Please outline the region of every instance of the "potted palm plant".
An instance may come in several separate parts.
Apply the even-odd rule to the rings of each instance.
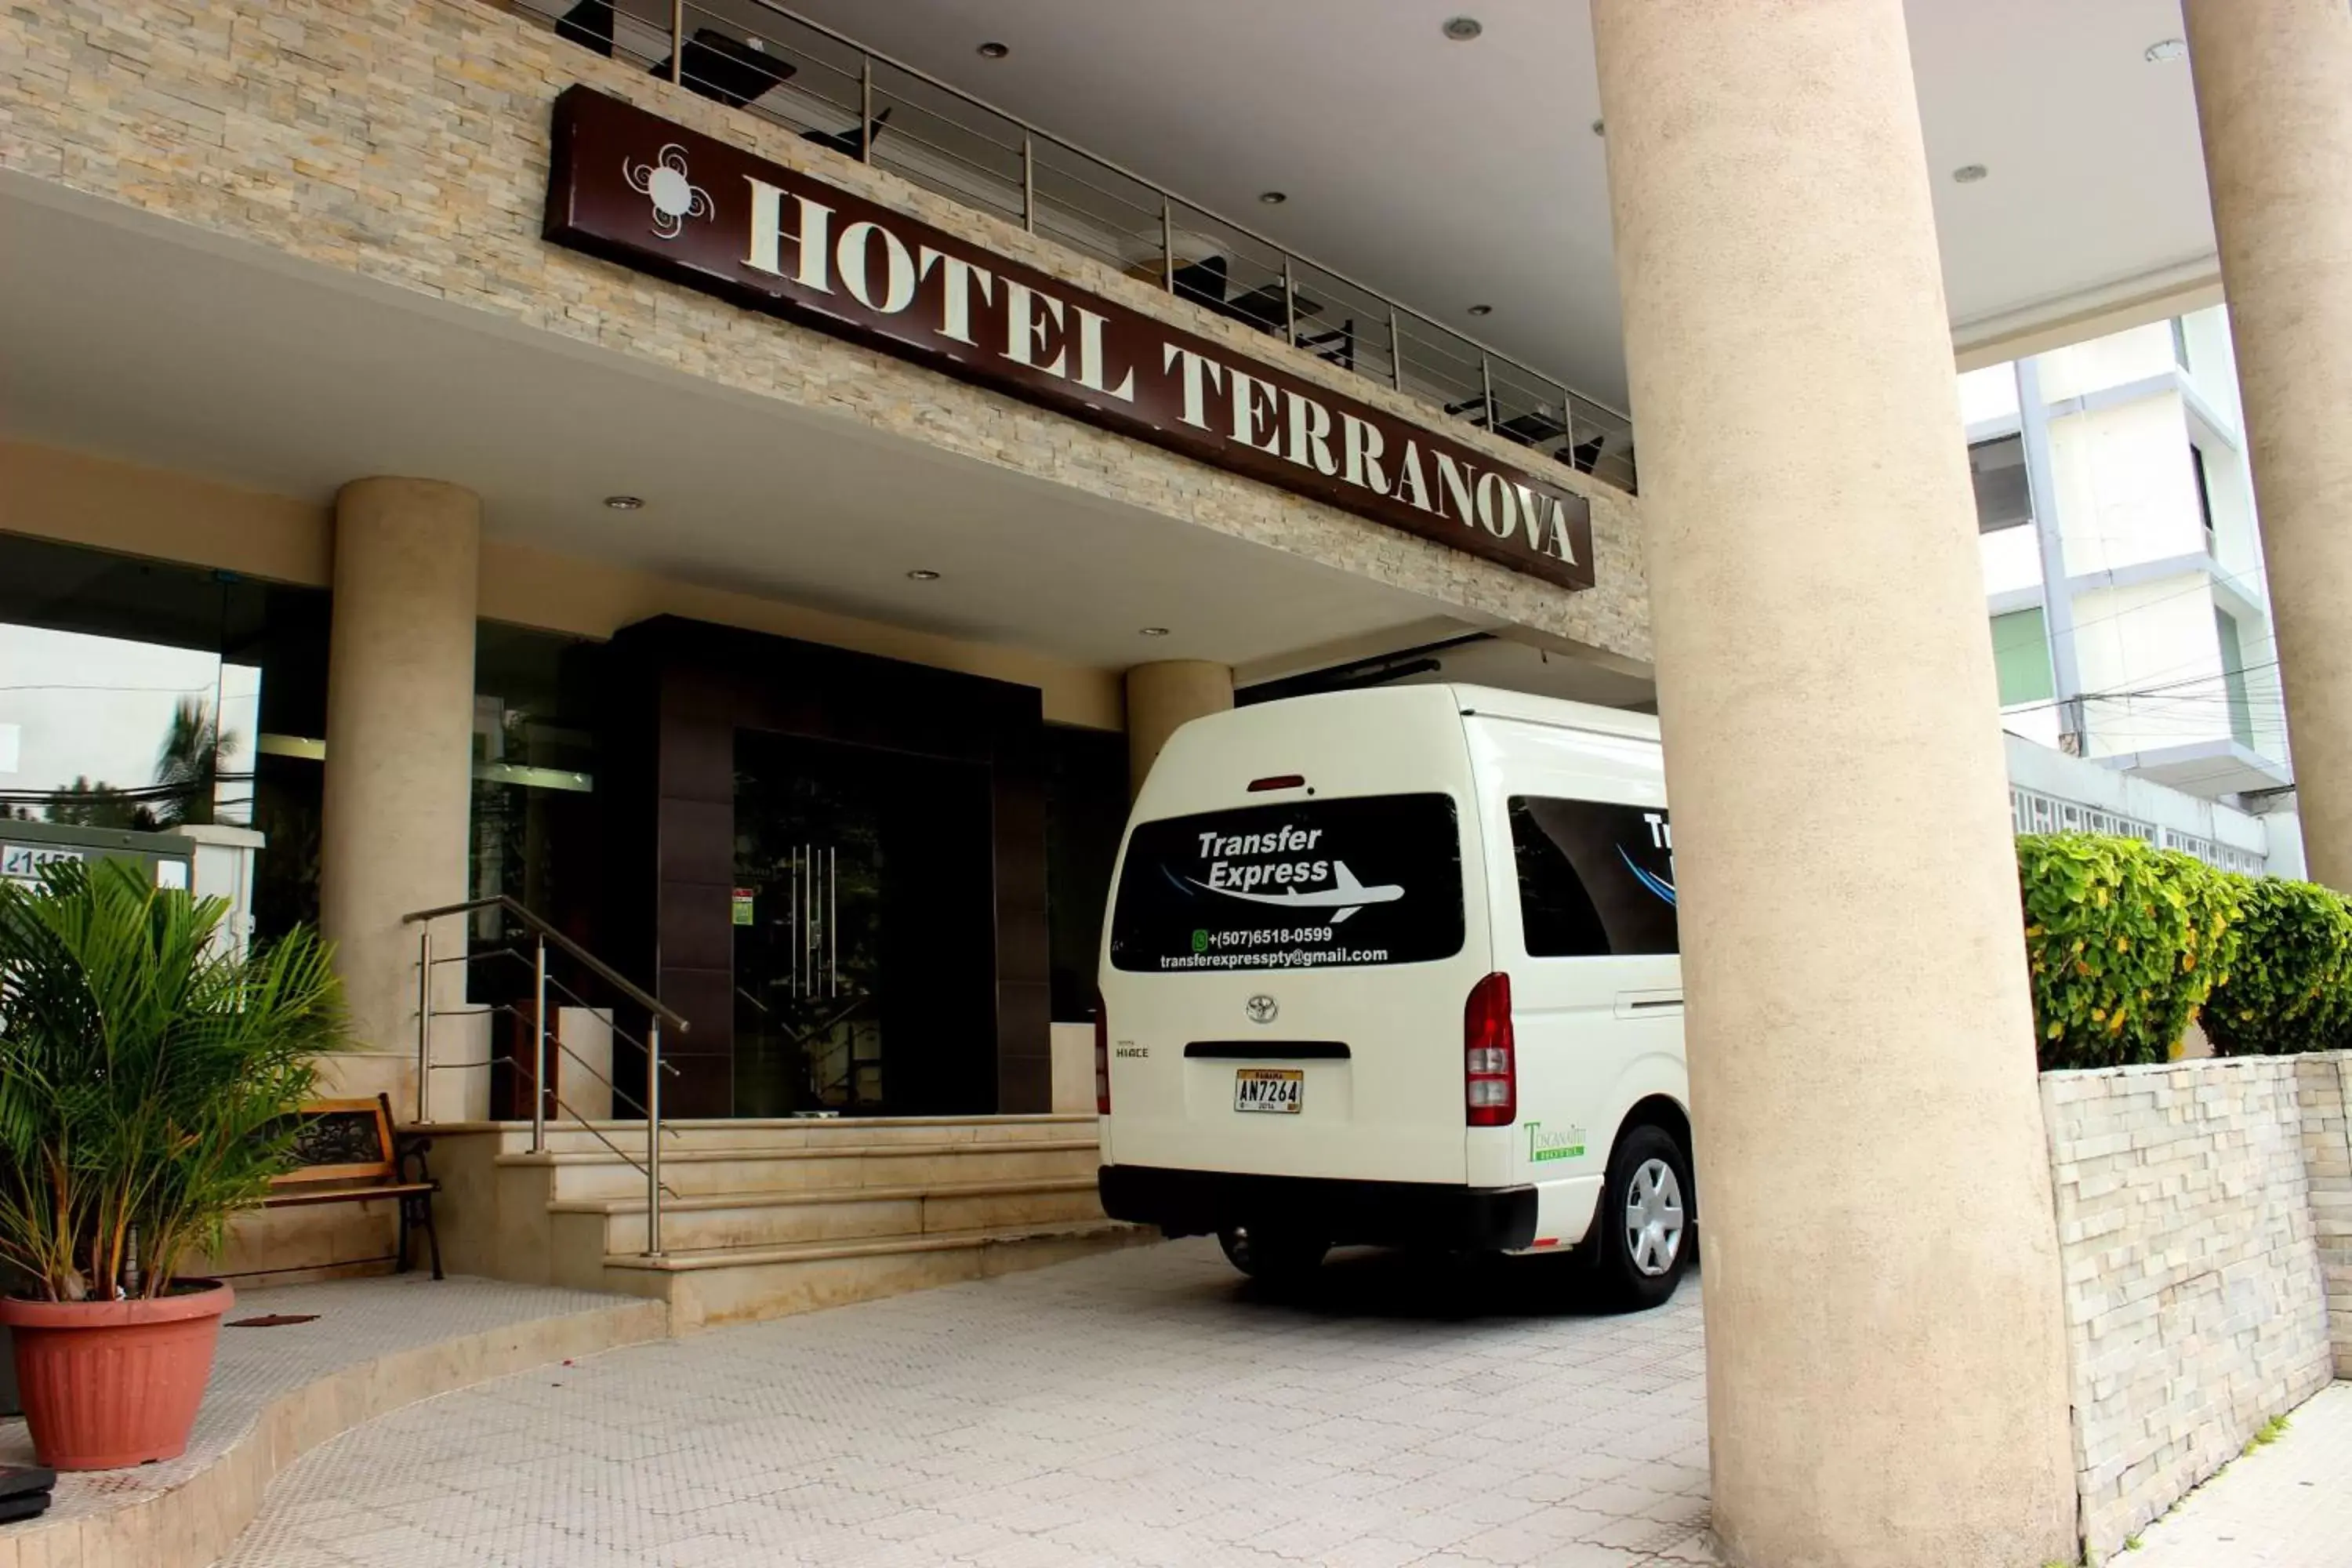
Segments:
[[[226,1283],[178,1277],[180,1260],[217,1248],[229,1216],[265,1199],[271,1178],[289,1167],[295,1112],[312,1092],[315,1057],[342,1045],[345,1028],[340,989],[323,943],[305,930],[242,955],[219,937],[226,904],[155,887],[135,864],[104,860],[48,868],[40,885],[0,882],[0,1262],[14,1277],[0,1319],[12,1331],[20,1398],[40,1462],[62,1469],[108,1468],[175,1457],[184,1449],[211,1365],[221,1316],[235,1299]]]

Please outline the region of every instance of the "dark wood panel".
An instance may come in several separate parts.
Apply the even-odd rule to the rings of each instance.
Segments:
[[[608,649],[613,709],[606,722],[614,863],[610,925],[632,973],[658,973],[661,998],[690,1019],[691,1087],[666,1083],[666,1103],[680,1114],[727,1115],[730,1100],[734,1038],[732,933],[728,899],[734,860],[734,751],[738,731],[752,730],[985,767],[987,818],[968,829],[984,837],[994,910],[995,1037],[971,1042],[982,1059],[961,1065],[935,1056],[945,1041],[913,1048],[941,1095],[940,1113],[1046,1109],[1051,1101],[1042,694],[1035,689],[671,616],[623,629]],[[1008,1082],[1003,1063],[1019,1061]]]
[[[998,1112],[1016,1115],[1051,1110],[1050,985],[1042,980],[1033,983],[1000,981],[998,988]]]
[[[733,809],[731,800],[715,801],[666,797],[658,800],[656,829],[663,842],[673,847],[663,857],[665,873],[686,882],[731,884],[733,869],[731,845]]]

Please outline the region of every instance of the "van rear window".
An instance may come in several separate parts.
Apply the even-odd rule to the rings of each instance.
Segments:
[[[1233,809],[1141,824],[1132,833],[1112,915],[1111,963],[1121,971],[1265,970],[1406,963],[1450,957],[1462,950],[1465,935],[1460,838],[1455,804],[1447,795],[1427,794],[1297,802]]]

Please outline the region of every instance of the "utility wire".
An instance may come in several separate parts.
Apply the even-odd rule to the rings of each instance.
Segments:
[[[100,684],[34,683],[0,685],[0,691],[90,691],[106,693],[195,695],[220,690],[218,682],[197,686],[181,687],[118,686]]]
[[[2174,689],[2223,679],[2231,674],[2240,675],[2276,667],[2280,661],[2274,658],[2256,664],[2245,666],[2237,671],[2193,676],[2149,687],[2083,692],[2071,699],[2059,699],[2006,709],[2006,715],[2061,707],[2068,700],[2094,701],[2157,698]]]

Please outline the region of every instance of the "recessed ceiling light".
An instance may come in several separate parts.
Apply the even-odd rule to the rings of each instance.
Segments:
[[[631,511],[642,509],[646,503],[642,498],[633,495],[616,494],[604,497],[604,503],[607,508],[617,510]]]
[[[1150,637],[1162,637],[1170,635],[1170,629],[1163,626],[1146,626],[1139,629],[1139,635]]]
[[[1979,163],[1969,163],[1954,169],[1951,176],[1955,182],[1964,184],[1977,183],[1985,179],[1989,172],[1985,165]]]
[[[1481,303],[1473,305],[1467,308],[1467,314],[1475,317],[1484,317],[1491,314],[1494,309],[1493,305]]]
[[[939,580],[940,574],[935,570],[924,569],[914,569],[907,572],[906,575],[909,580],[927,583]]]
[[[1011,54],[1009,45],[997,41],[986,41],[978,46],[976,52],[982,58],[993,60],[1003,59]]]
[[[1277,190],[1269,190],[1260,194],[1258,199],[1263,205],[1282,205],[1287,201],[1286,193]]]
[[[2144,58],[2150,63],[2159,63],[2182,58],[2187,53],[2187,45],[2182,37],[2168,37],[2150,45],[2144,52]]]
[[[1591,124],[1590,128],[1592,134],[1598,137],[1605,137],[1605,120],[1596,118]]]
[[[1442,31],[1446,39],[1456,42],[1467,42],[1478,38],[1483,33],[1483,25],[1475,18],[1465,16],[1457,16],[1443,23]]]

